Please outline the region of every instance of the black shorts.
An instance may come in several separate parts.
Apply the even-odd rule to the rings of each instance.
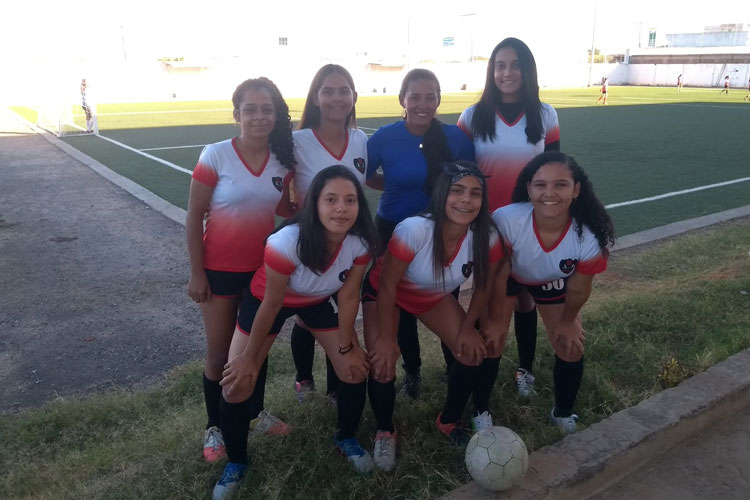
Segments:
[[[222,297],[236,297],[241,295],[248,288],[253,276],[255,272],[238,272],[218,271],[205,269],[206,275],[208,279],[210,288],[212,294]]]
[[[332,331],[338,329],[338,316],[337,293],[320,303],[303,307],[282,307],[276,317],[268,334],[275,335],[279,333],[284,323],[290,316],[297,315],[311,330],[320,331]],[[248,292],[242,300],[237,325],[242,332],[249,335],[255,318],[262,301]]]
[[[565,297],[567,281],[567,277],[558,279],[544,285],[524,285],[509,277],[507,283],[507,288],[506,295],[515,297],[519,295],[523,287],[525,287],[537,304],[543,305],[552,304],[560,304],[565,302]]]

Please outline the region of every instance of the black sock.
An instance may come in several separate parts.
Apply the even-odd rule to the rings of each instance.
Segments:
[[[444,423],[452,423],[460,420],[467,402],[475,387],[480,373],[480,368],[477,366],[467,366],[456,360],[452,366],[448,376],[447,393],[445,404],[443,409],[441,421]]]
[[[230,462],[248,464],[248,453],[247,440],[249,432],[250,412],[250,407],[249,400],[239,403],[228,403],[222,396],[220,401],[221,421],[221,429],[226,448],[227,456]]]
[[[296,371],[296,381],[309,380],[313,380],[313,376],[312,371],[313,367],[315,340],[314,336],[306,329],[295,323],[291,333],[291,349]]]
[[[220,427],[220,404],[222,389],[219,381],[212,381],[206,377],[205,373],[203,373],[203,384],[204,398],[208,420],[206,425],[206,429],[213,426]]]
[[[498,374],[499,369],[500,357],[495,358],[486,358],[479,367],[479,376],[473,394],[473,399],[475,414],[478,415],[489,410],[490,397]]]
[[[393,418],[396,394],[395,389],[395,379],[385,383],[381,383],[372,378],[368,378],[368,395],[370,400],[370,404],[377,423],[377,430],[382,430],[390,432],[394,432]]]
[[[339,384],[339,379],[331,362],[329,357],[326,354],[326,363],[327,387],[326,394],[336,394]]]
[[[268,358],[267,356],[259,372],[255,387],[253,392],[248,400],[248,404],[250,419],[255,419],[264,408],[264,399],[268,365]]]
[[[418,335],[417,320],[416,316],[401,309],[397,333],[397,341],[402,354],[403,364],[404,370],[414,375],[419,374],[421,366],[420,348]]]
[[[366,397],[366,380],[360,383],[352,384],[341,381],[338,389],[337,410],[338,415],[336,439],[344,439],[354,437],[361,418]]]
[[[451,366],[455,362],[455,358],[452,352],[445,343],[441,341],[441,348],[446,365],[446,373],[450,373]]]
[[[571,415],[575,401],[582,379],[584,363],[583,358],[575,362],[570,362],[564,361],[555,355],[555,360],[553,374],[555,397],[555,416],[560,417],[567,417]]]
[[[528,312],[522,312],[514,311],[514,329],[518,348],[519,360],[519,366],[531,373],[535,356],[537,337],[537,310],[535,308]]]

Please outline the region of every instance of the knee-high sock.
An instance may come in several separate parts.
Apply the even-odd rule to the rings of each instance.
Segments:
[[[331,362],[329,357],[326,356],[327,383],[327,387],[326,394],[336,394],[339,384],[339,379]]]
[[[566,362],[555,355],[555,362],[553,370],[553,374],[555,397],[555,416],[562,417],[566,417],[571,415],[575,401],[582,379],[584,363],[583,357],[579,360],[575,362]]]
[[[222,395],[220,403],[221,419],[221,428],[226,448],[227,455],[230,462],[241,463],[248,464],[248,459],[247,439],[249,433],[250,411],[250,404],[249,400],[239,403],[228,403]]]
[[[222,391],[219,381],[212,381],[206,377],[205,373],[203,373],[203,386],[204,398],[208,420],[206,427],[207,428],[220,425],[220,403]]]
[[[519,366],[530,372],[532,372],[537,340],[537,310],[535,308],[528,312],[514,312],[514,322],[515,336],[517,341],[519,360]]]
[[[337,408],[338,416],[336,439],[346,439],[354,436],[360,421],[363,410],[366,397],[366,381],[352,385],[341,380],[338,390]]]
[[[455,362],[455,358],[452,352],[445,343],[441,341],[441,348],[446,365],[446,373],[450,373],[451,366]]]
[[[264,408],[264,399],[268,365],[268,358],[267,356],[259,372],[254,391],[248,400],[249,406],[249,414],[251,419],[257,418],[259,414]]]
[[[394,432],[393,418],[396,394],[395,387],[395,379],[385,383],[381,383],[372,378],[368,378],[368,394],[371,407],[377,423],[377,430],[382,430],[390,432]]]
[[[313,376],[312,371],[313,367],[315,339],[313,335],[306,329],[295,323],[291,335],[291,346],[292,354],[296,370],[296,381],[309,380],[313,380]]]
[[[489,410],[489,404],[491,395],[499,370],[500,357],[496,358],[486,358],[479,367],[479,376],[474,391],[473,396],[474,410],[477,415]]]
[[[444,423],[450,423],[459,421],[467,402],[475,387],[480,374],[480,370],[479,366],[467,366],[456,360],[452,366],[448,376],[448,383],[446,401],[443,409],[441,421]]]
[[[417,320],[416,316],[401,309],[397,334],[397,341],[402,354],[403,364],[404,371],[414,374],[419,373],[421,366],[420,346],[418,335]]]

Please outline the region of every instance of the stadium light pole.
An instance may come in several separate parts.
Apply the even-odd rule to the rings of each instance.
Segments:
[[[594,0],[594,14],[592,34],[592,40],[590,56],[590,63],[588,81],[588,87],[590,87],[592,80],[591,81],[592,76],[594,60],[595,44],[596,24],[597,6],[597,0]]]
[[[122,25],[120,25],[121,35],[121,40],[123,52],[124,61],[127,62],[126,46],[125,43],[124,29]]]
[[[474,58],[474,26],[470,26],[470,62],[473,62]],[[474,17],[478,14],[476,13],[469,13],[465,14],[462,14],[461,17],[466,18],[470,17]]]

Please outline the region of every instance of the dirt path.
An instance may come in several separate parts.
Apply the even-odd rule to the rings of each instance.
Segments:
[[[182,226],[166,218],[16,122],[6,114],[0,113],[0,380],[0,413],[36,406],[59,396],[76,395],[107,387],[154,383],[168,369],[203,356],[202,322],[198,308],[190,302],[185,292],[188,265]]]

